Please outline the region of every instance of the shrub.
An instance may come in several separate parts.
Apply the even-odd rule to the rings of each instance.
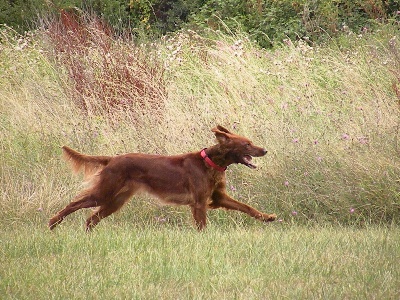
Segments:
[[[34,23],[38,15],[42,15],[57,13],[63,9],[70,9],[76,7],[83,11],[96,15],[108,23],[120,34],[127,32],[133,33],[138,37],[152,37],[166,34],[184,28],[198,29],[205,28],[220,29],[224,31],[246,32],[263,47],[271,47],[287,39],[293,40],[305,39],[309,42],[320,42],[341,32],[354,32],[367,31],[373,29],[376,23],[386,22],[389,18],[399,22],[398,1],[394,0],[359,0],[355,1],[349,0],[296,0],[249,0],[245,1],[233,0],[224,1],[220,0],[198,0],[194,1],[182,0],[129,0],[90,0],[86,1],[74,0],[65,1],[57,0],[50,2],[42,0],[35,0],[21,1],[4,1],[0,16],[0,23],[5,22],[21,30],[28,28],[28,25]]]
[[[11,27],[20,32],[22,32],[32,27],[32,23],[36,20],[38,15],[44,11],[48,9],[47,6],[43,0],[4,0],[0,2],[0,24],[6,24]]]
[[[245,31],[263,47],[270,47],[287,39],[295,40],[304,38],[308,41],[319,42],[342,31],[351,31],[358,32],[371,28],[375,22],[382,22],[391,17],[398,17],[395,1],[382,1],[378,0],[360,1],[343,0],[335,1],[328,0],[316,1],[301,0],[297,1],[288,0],[280,1],[276,0],[266,1],[253,0],[245,1],[229,0],[231,1],[210,0],[205,3],[198,12],[194,12],[192,22],[201,27],[212,27],[222,29]]]

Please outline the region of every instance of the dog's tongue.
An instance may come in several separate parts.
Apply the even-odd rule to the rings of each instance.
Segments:
[[[249,167],[253,169],[257,168],[256,167],[256,165],[252,164],[251,161],[252,161],[252,157],[248,155],[245,155],[243,158],[244,164]]]

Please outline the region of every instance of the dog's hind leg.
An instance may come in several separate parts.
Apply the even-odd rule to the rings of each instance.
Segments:
[[[120,193],[110,201],[103,205],[102,205],[95,211],[93,213],[86,221],[86,231],[88,232],[92,230],[100,221],[102,219],[106,217],[119,210],[129,199],[132,196],[133,192],[131,191],[125,191],[121,193]]]
[[[57,225],[61,223],[64,218],[68,215],[80,209],[85,208],[95,207],[99,205],[99,201],[91,194],[86,191],[82,193],[77,197],[78,200],[72,202],[50,219],[48,226],[49,226],[50,230],[54,229]]]

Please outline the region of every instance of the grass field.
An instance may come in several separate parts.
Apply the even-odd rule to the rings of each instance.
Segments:
[[[400,271],[398,264],[400,257],[400,230],[396,228],[370,227],[364,229],[329,227],[284,226],[280,224],[247,227],[237,226],[224,227],[211,226],[201,235],[192,228],[159,225],[144,227],[105,221],[104,225],[90,235],[85,235],[81,227],[69,224],[61,227],[59,231],[52,233],[43,226],[15,226],[2,231],[0,235],[1,248],[0,293],[3,299],[306,299],[399,299]]]
[[[21,36],[3,26],[0,31],[0,299],[254,299],[400,299],[400,277],[398,265],[400,250],[400,155],[399,149],[400,71],[399,33],[397,27],[387,25],[374,32],[345,35],[326,44],[312,47],[304,42],[286,41],[282,47],[267,51],[259,48],[244,35],[226,36],[216,31],[203,36],[189,30],[143,46],[109,36],[97,24],[88,24],[79,32],[63,31],[55,24],[48,24],[47,29]],[[172,154],[199,150],[215,143],[210,128],[221,124],[267,148],[268,155],[254,160],[258,167],[255,171],[241,166],[231,166],[227,171],[229,195],[260,210],[278,215],[278,221],[267,226],[236,212],[209,211],[209,226],[203,234],[193,229],[190,213],[186,208],[164,207],[145,197],[135,199],[118,214],[103,221],[91,235],[85,234],[82,225],[88,211],[81,211],[67,218],[54,233],[46,228],[50,217],[69,202],[83,186],[61,158],[60,146],[67,145],[84,153],[108,155],[129,152]]]

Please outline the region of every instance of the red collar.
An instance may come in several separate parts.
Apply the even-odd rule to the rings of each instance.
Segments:
[[[200,153],[205,162],[214,169],[218,171],[223,172],[226,170],[226,167],[223,167],[219,166],[212,161],[207,155],[205,151],[208,148],[204,148]]]

